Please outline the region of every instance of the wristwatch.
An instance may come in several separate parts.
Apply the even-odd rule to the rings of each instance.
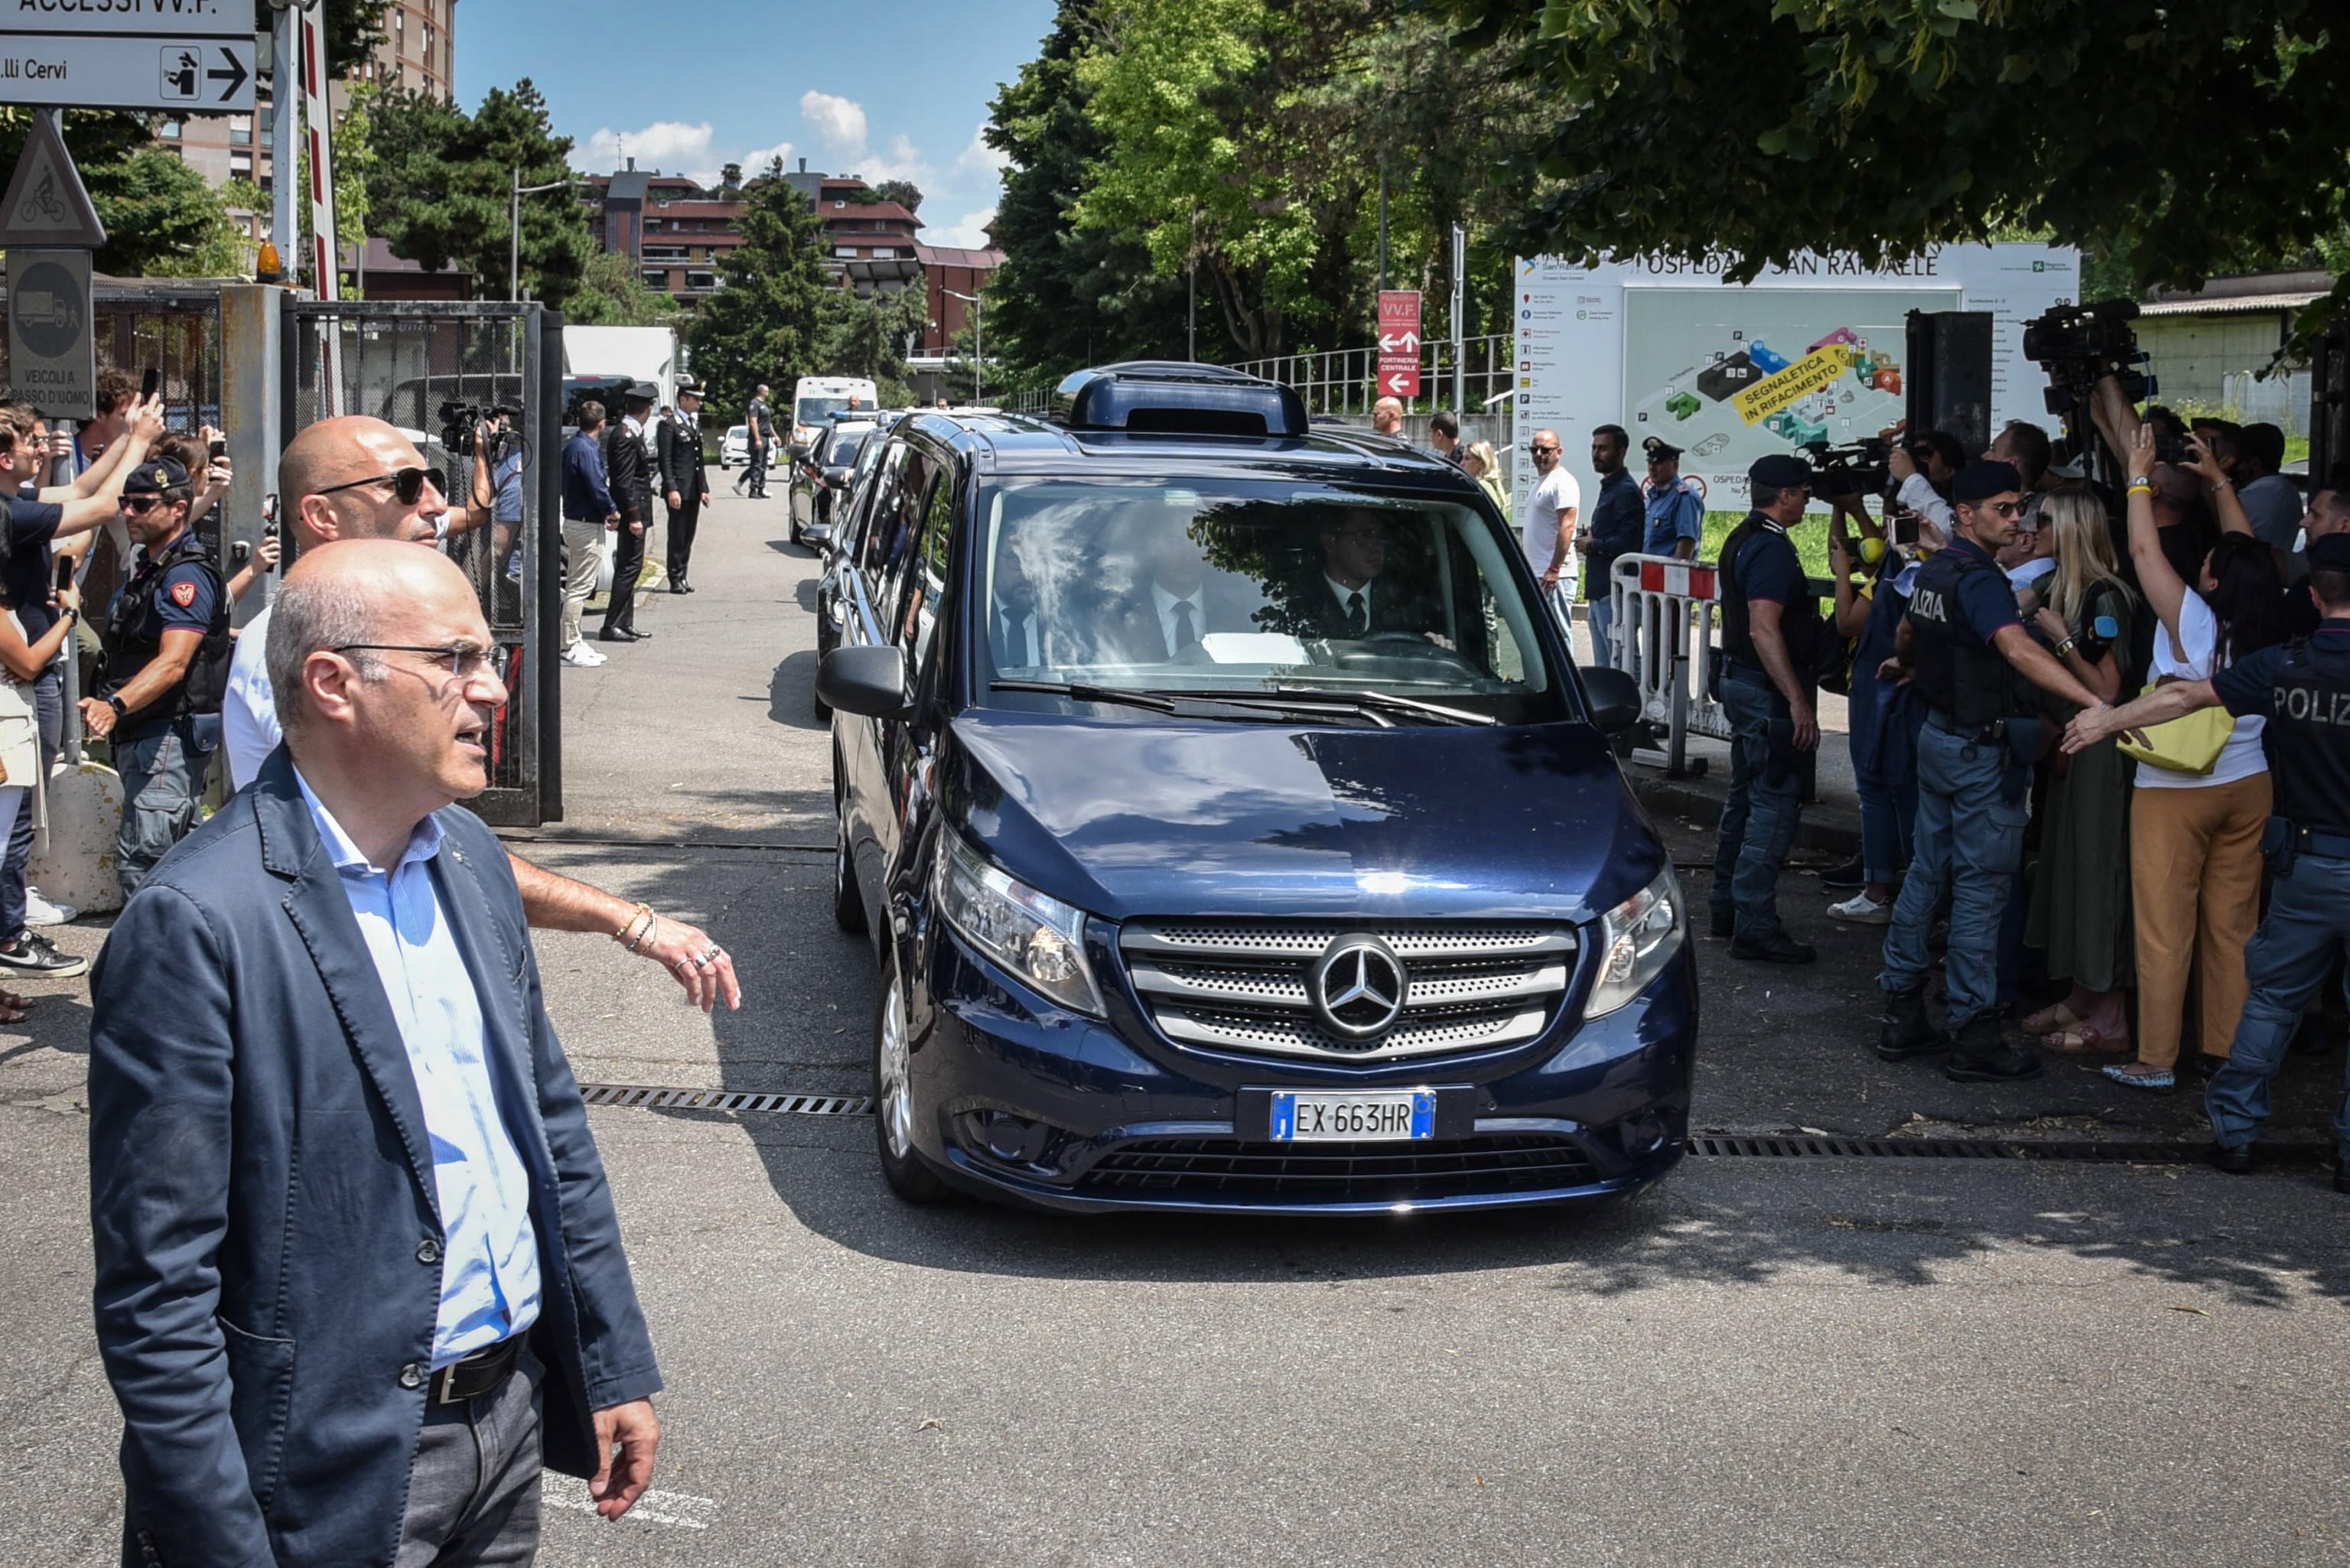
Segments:
[[[127,718],[128,711],[119,694],[109,694],[105,700],[113,711],[118,722]]]

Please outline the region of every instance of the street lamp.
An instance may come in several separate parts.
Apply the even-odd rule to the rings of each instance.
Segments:
[[[519,222],[520,198],[525,194],[540,193],[588,182],[575,178],[525,187],[521,184],[519,167],[512,169],[510,223],[510,276],[509,301],[519,303]]]
[[[983,305],[980,297],[948,289],[941,287],[942,294],[971,305],[973,308],[974,347],[974,404],[983,406],[985,402],[983,382]]]

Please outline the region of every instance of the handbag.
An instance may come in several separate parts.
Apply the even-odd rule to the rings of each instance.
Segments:
[[[2126,735],[2117,742],[2120,753],[2142,763],[2190,774],[2209,775],[2233,731],[2235,718],[2222,706],[2201,709],[2174,720],[2143,728],[2145,744],[2137,744]],[[2165,682],[2161,679],[2148,683],[2145,691],[2149,693]]]

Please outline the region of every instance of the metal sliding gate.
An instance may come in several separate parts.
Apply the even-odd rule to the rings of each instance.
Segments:
[[[319,420],[346,415],[372,415],[399,428],[441,475],[452,505],[472,506],[476,469],[485,466],[495,523],[452,538],[447,551],[471,581],[494,639],[509,651],[509,702],[493,724],[489,789],[473,805],[487,821],[502,826],[534,826],[561,818],[559,623],[562,587],[559,500],[563,367],[560,316],[534,304],[290,300],[283,336],[286,362],[283,402],[286,439]],[[520,460],[519,497],[499,495],[495,474],[507,448],[487,453],[471,450],[477,411],[492,405],[517,409],[511,439]]]

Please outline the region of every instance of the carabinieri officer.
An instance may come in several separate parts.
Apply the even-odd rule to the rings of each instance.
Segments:
[[[1944,1073],[1959,1082],[2035,1078],[2043,1070],[2038,1054],[2003,1042],[1997,1008],[1997,940],[2028,821],[2031,770],[2045,738],[2035,686],[2095,712],[2105,705],[2028,633],[2018,618],[2015,597],[1993,556],[2019,533],[2022,480],[2014,466],[1979,460],[1960,470],[1953,480],[1954,538],[1918,572],[1896,653],[1929,711],[1916,745],[1918,791],[1913,856],[1885,943],[1880,983],[1887,1007],[1877,1051],[1881,1059],[1897,1061],[1945,1049],[1926,1013],[1929,934],[1946,888],[1950,898],[1947,969],[1950,1057]]]
[[[1821,613],[1786,531],[1804,517],[1812,473],[1807,464],[1789,453],[1759,458],[1749,469],[1751,512],[1724,543],[1720,567],[1723,659],[1718,698],[1733,729],[1732,775],[1719,827],[1711,906],[1712,935],[1732,938],[1732,958],[1794,964],[1814,963],[1817,951],[1784,931],[1776,906],[1776,881],[1794,841],[1800,816],[1802,782],[1797,753],[1818,746],[1819,732],[1812,701],[1814,670],[1820,640]]]
[[[2221,1170],[2243,1174],[2252,1168],[2252,1146],[2270,1113],[2270,1084],[2302,1022],[2303,1012],[2350,940],[2350,534],[2321,536],[2307,548],[2308,590],[2323,618],[2314,636],[2253,652],[2203,681],[2168,684],[2120,708],[2082,714],[2068,728],[2064,749],[2073,753],[2120,731],[2157,724],[2217,704],[2235,716],[2262,715],[2278,814],[2270,820],[2262,846],[2275,880],[2268,913],[2244,951],[2250,992],[2228,1060],[2207,1086],[2207,1108],[2215,1139],[2210,1158]],[[2335,1114],[2335,1191],[2350,1193],[2350,1094]]]
[[[140,545],[133,572],[112,601],[104,633],[104,675],[98,693],[79,704],[90,735],[109,739],[125,793],[118,844],[118,879],[127,900],[152,867],[194,824],[211,755],[219,744],[221,702],[233,649],[229,629],[230,602],[213,551],[188,524],[193,489],[184,467],[169,458],[143,462],[124,483],[120,504],[130,531]]]

